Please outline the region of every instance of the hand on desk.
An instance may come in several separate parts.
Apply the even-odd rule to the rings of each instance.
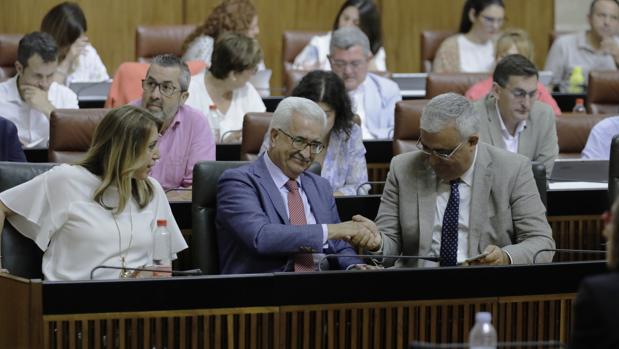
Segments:
[[[373,270],[384,269],[384,267],[375,265],[363,264],[353,264],[355,265],[351,265],[348,270]]]
[[[506,265],[510,264],[510,260],[506,252],[505,252],[499,247],[495,245],[489,245],[485,248],[484,253],[488,253],[487,257],[474,261],[470,262],[471,265]]]

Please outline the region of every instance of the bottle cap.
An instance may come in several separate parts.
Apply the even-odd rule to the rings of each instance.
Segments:
[[[216,110],[217,108],[218,107],[214,104],[210,104],[212,105],[209,105],[209,110]]]
[[[157,227],[166,226],[167,226],[167,220],[165,219],[159,219],[155,222],[157,222]]]
[[[485,323],[490,323],[492,318],[492,314],[489,312],[478,312],[475,317],[476,321],[476,322]]]
[[[578,98],[575,100],[575,104],[584,104],[584,99],[582,98]]]

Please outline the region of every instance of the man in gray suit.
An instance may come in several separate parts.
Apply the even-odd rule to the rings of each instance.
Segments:
[[[525,157],[479,142],[479,121],[471,103],[461,95],[450,93],[434,97],[424,109],[421,120],[421,134],[417,145],[420,150],[393,157],[376,220],[376,235],[365,247],[377,255],[415,255],[440,257],[440,265],[456,265],[474,257],[473,263],[497,265],[531,263],[536,252],[542,249],[551,249],[555,246],[540,197],[533,178],[530,162]],[[395,266],[430,266],[432,262],[398,259]],[[538,262],[551,261],[552,253],[539,254]],[[382,261],[387,267],[395,262],[386,258]],[[371,221],[357,218],[365,224],[371,227]]]
[[[475,103],[475,107],[480,117],[480,141],[523,155],[531,160],[544,164],[549,177],[558,153],[558,144],[555,119],[552,109],[547,105],[537,100],[538,72],[533,63],[519,53],[505,57],[498,63],[493,74],[493,85],[492,90],[486,98]]]

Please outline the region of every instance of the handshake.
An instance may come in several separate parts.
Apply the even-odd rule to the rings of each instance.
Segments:
[[[372,220],[360,215],[353,216],[351,221],[344,222],[336,224],[331,224],[327,225],[328,231],[328,239],[337,240],[344,240],[359,248],[366,249],[369,251],[375,251],[380,248],[382,241],[380,233],[379,233],[376,225]]]

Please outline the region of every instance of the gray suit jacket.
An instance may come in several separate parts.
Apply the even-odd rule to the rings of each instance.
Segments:
[[[555,248],[550,227],[545,216],[545,208],[542,203],[534,181],[530,161],[524,157],[479,142],[474,170],[470,209],[470,234],[468,244],[468,256],[474,256],[481,253],[490,243],[501,247],[509,253],[514,264],[531,263],[535,253],[541,249]],[[393,158],[381,200],[376,222],[383,239],[382,253],[386,255],[429,255],[431,247],[436,201],[437,177],[427,163],[427,156],[421,152],[412,152],[399,155]],[[415,261],[397,260],[395,266],[409,266],[422,265]],[[549,262],[552,257],[551,253],[539,254],[538,262]],[[387,266],[394,262],[385,260]]]
[[[534,161],[544,164],[548,178],[550,176],[554,162],[557,157],[559,152],[556,128],[555,116],[551,108],[544,103],[538,101],[534,101],[527,122],[526,127],[521,133],[518,146],[518,153]],[[501,131],[501,127],[496,107],[496,101],[490,94],[485,98],[474,103],[475,107],[479,114],[480,118],[480,140],[487,143],[503,149],[506,148]]]

